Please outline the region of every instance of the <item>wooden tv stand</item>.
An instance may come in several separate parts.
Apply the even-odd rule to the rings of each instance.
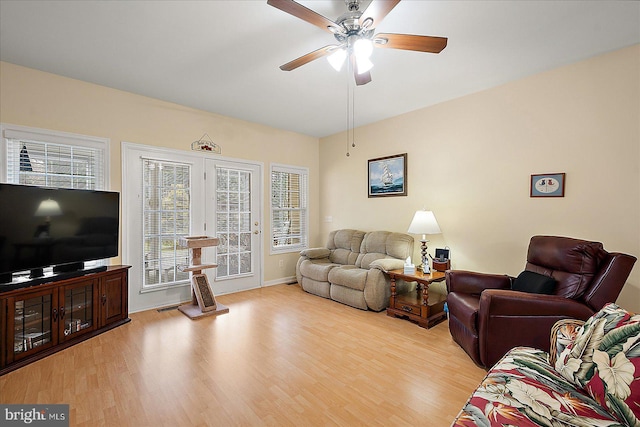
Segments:
[[[0,376],[4,374],[128,322],[128,266],[108,266],[106,270],[81,276],[0,293]]]

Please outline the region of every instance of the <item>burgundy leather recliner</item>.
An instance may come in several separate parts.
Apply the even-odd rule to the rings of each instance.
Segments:
[[[491,367],[510,349],[517,346],[528,346],[549,351],[551,328],[556,321],[567,318],[574,318],[585,320],[609,302],[615,302],[631,271],[636,260],[633,256],[620,253],[610,253],[604,250],[602,243],[564,237],[546,236],[533,236],[530,242],[527,255],[526,270],[552,277],[557,283],[552,295],[530,293],[511,290],[511,285],[515,278],[505,275],[487,274],[458,270],[446,271],[447,299],[449,314],[449,327],[452,337],[480,367]]]

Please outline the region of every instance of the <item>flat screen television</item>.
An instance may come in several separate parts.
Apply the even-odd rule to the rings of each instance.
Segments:
[[[115,192],[53,188],[0,183],[0,283],[11,282],[15,272],[28,272],[31,279],[42,277],[44,268],[53,266],[54,273],[82,270],[86,261],[108,258],[117,256],[119,243],[119,193]]]

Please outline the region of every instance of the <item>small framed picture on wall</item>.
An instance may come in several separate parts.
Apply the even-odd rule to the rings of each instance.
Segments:
[[[564,197],[565,191],[565,173],[553,173],[549,174],[537,174],[531,175],[530,186],[530,197]]]

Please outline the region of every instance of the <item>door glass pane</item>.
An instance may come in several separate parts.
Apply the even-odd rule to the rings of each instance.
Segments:
[[[90,284],[86,286],[70,288],[65,290],[65,311],[61,316],[64,321],[64,335],[69,336],[82,330],[89,328],[93,325],[93,320],[92,316],[93,310],[92,300],[93,296],[93,286]]]
[[[41,346],[51,341],[51,294],[15,302],[14,332],[14,353],[21,353]]]
[[[217,261],[218,267],[216,273],[216,278],[223,278],[252,273],[251,222],[251,194],[250,190],[251,176],[250,171],[237,170],[218,167],[216,174],[216,236],[220,240],[217,250]]]
[[[152,287],[160,285],[170,285],[188,283],[190,273],[180,271],[179,266],[189,265],[189,256],[188,249],[180,247],[178,243],[179,238],[190,235],[191,224],[190,175],[190,166],[185,164],[147,159],[143,159],[143,240],[144,248],[143,287]]]

